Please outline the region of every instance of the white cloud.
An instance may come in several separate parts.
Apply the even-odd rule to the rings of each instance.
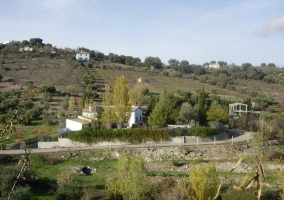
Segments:
[[[262,36],[268,36],[272,34],[279,34],[284,36],[284,14],[283,16],[276,18],[273,19],[269,21],[264,24],[263,25],[260,29],[256,30],[256,34]]]

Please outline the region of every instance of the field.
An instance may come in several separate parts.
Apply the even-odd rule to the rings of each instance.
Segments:
[[[123,151],[129,155],[138,155],[148,162],[144,162],[147,170],[146,181],[150,191],[154,189],[154,185],[162,182],[166,180],[179,180],[188,179],[189,172],[192,167],[201,165],[210,162],[214,163],[218,172],[219,179],[223,180],[224,184],[221,191],[221,195],[225,194],[230,184],[225,180],[225,175],[235,182],[240,183],[242,179],[246,176],[249,169],[255,165],[254,156],[254,149],[250,148],[245,151],[241,150],[243,145],[229,146],[203,147],[187,147],[155,148],[149,150],[148,148],[131,150],[133,149],[96,151],[72,151],[64,153],[45,154],[29,155],[31,163],[29,170],[38,177],[36,185],[32,185],[32,191],[34,196],[38,199],[43,200],[54,199],[55,189],[57,186],[57,181],[60,176],[64,174],[70,174],[73,180],[79,188],[84,188],[85,193],[83,195],[88,196],[92,196],[92,199],[107,199],[105,188],[106,181],[114,177],[116,173],[117,163],[117,158]],[[283,170],[283,161],[263,161],[263,165],[266,173],[266,180],[262,182],[264,199],[269,199],[276,197],[282,183],[281,178],[274,169],[278,168]],[[16,156],[9,156],[1,155],[1,165],[6,170],[14,168],[18,160]],[[79,174],[75,169],[83,166],[89,166],[96,169],[95,173],[91,175],[85,175]],[[230,169],[241,156],[244,156],[243,163],[233,173],[229,173]],[[217,157],[212,156],[211,151],[219,152]],[[194,148],[196,153],[193,152],[185,156],[184,152],[192,151]],[[254,184],[251,191],[255,190],[256,184]],[[197,152],[203,152],[202,156]],[[207,152],[203,151],[205,147]],[[276,149],[279,147],[271,147]],[[86,189],[91,189],[91,192]]]

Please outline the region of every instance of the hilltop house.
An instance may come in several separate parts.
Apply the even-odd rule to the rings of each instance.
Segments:
[[[82,52],[78,52],[76,55],[76,60],[81,61],[89,61],[90,60],[90,56],[89,53],[81,51]]]
[[[213,64],[206,65],[205,68],[210,69],[210,68],[219,69],[220,67],[220,65],[215,63],[211,63]]]

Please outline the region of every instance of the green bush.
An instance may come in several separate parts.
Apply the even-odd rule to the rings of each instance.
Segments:
[[[18,187],[14,192],[12,196],[11,197],[12,200],[31,200],[32,198],[32,193],[30,189],[30,187]]]
[[[189,136],[198,136],[203,137],[217,134],[217,129],[213,128],[203,127],[197,127],[188,130],[184,129],[173,130],[165,129],[124,129],[114,130],[110,129],[96,130],[91,128],[87,128],[83,130],[69,133],[68,138],[74,141],[77,141],[87,143],[116,140],[127,142],[133,142],[131,143],[139,142],[139,143],[145,140],[154,141],[166,140],[170,137]]]
[[[218,134],[217,129],[208,127],[194,127],[196,128],[189,129],[189,135],[194,136],[204,137],[213,135],[217,135]]]
[[[222,199],[235,200],[255,200],[256,198],[256,196],[252,194],[247,191],[242,191],[234,189],[230,187],[226,192],[227,193],[222,194]]]

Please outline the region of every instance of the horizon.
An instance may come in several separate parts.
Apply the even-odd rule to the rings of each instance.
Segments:
[[[168,64],[168,60],[173,59],[180,60],[186,60],[191,64],[202,65],[207,62],[214,61],[224,61],[230,64],[242,65],[242,63],[250,63],[254,66],[259,66],[263,63],[273,63],[278,67],[284,67],[282,51],[284,44],[284,17],[283,10],[284,2],[280,0],[269,1],[265,0],[234,0],[213,2],[208,0],[196,1],[147,1],[129,1],[125,0],[117,1],[60,0],[62,1],[48,0],[39,1],[33,0],[26,1],[16,0],[12,4],[7,0],[1,0],[0,5],[0,19],[1,29],[0,34],[1,42],[12,40],[21,41],[33,38],[41,38],[45,44],[49,43],[59,48],[69,48],[76,49],[80,47],[99,51],[107,55],[111,53],[128,56],[138,57],[143,61],[147,56],[159,57],[164,64]]]

